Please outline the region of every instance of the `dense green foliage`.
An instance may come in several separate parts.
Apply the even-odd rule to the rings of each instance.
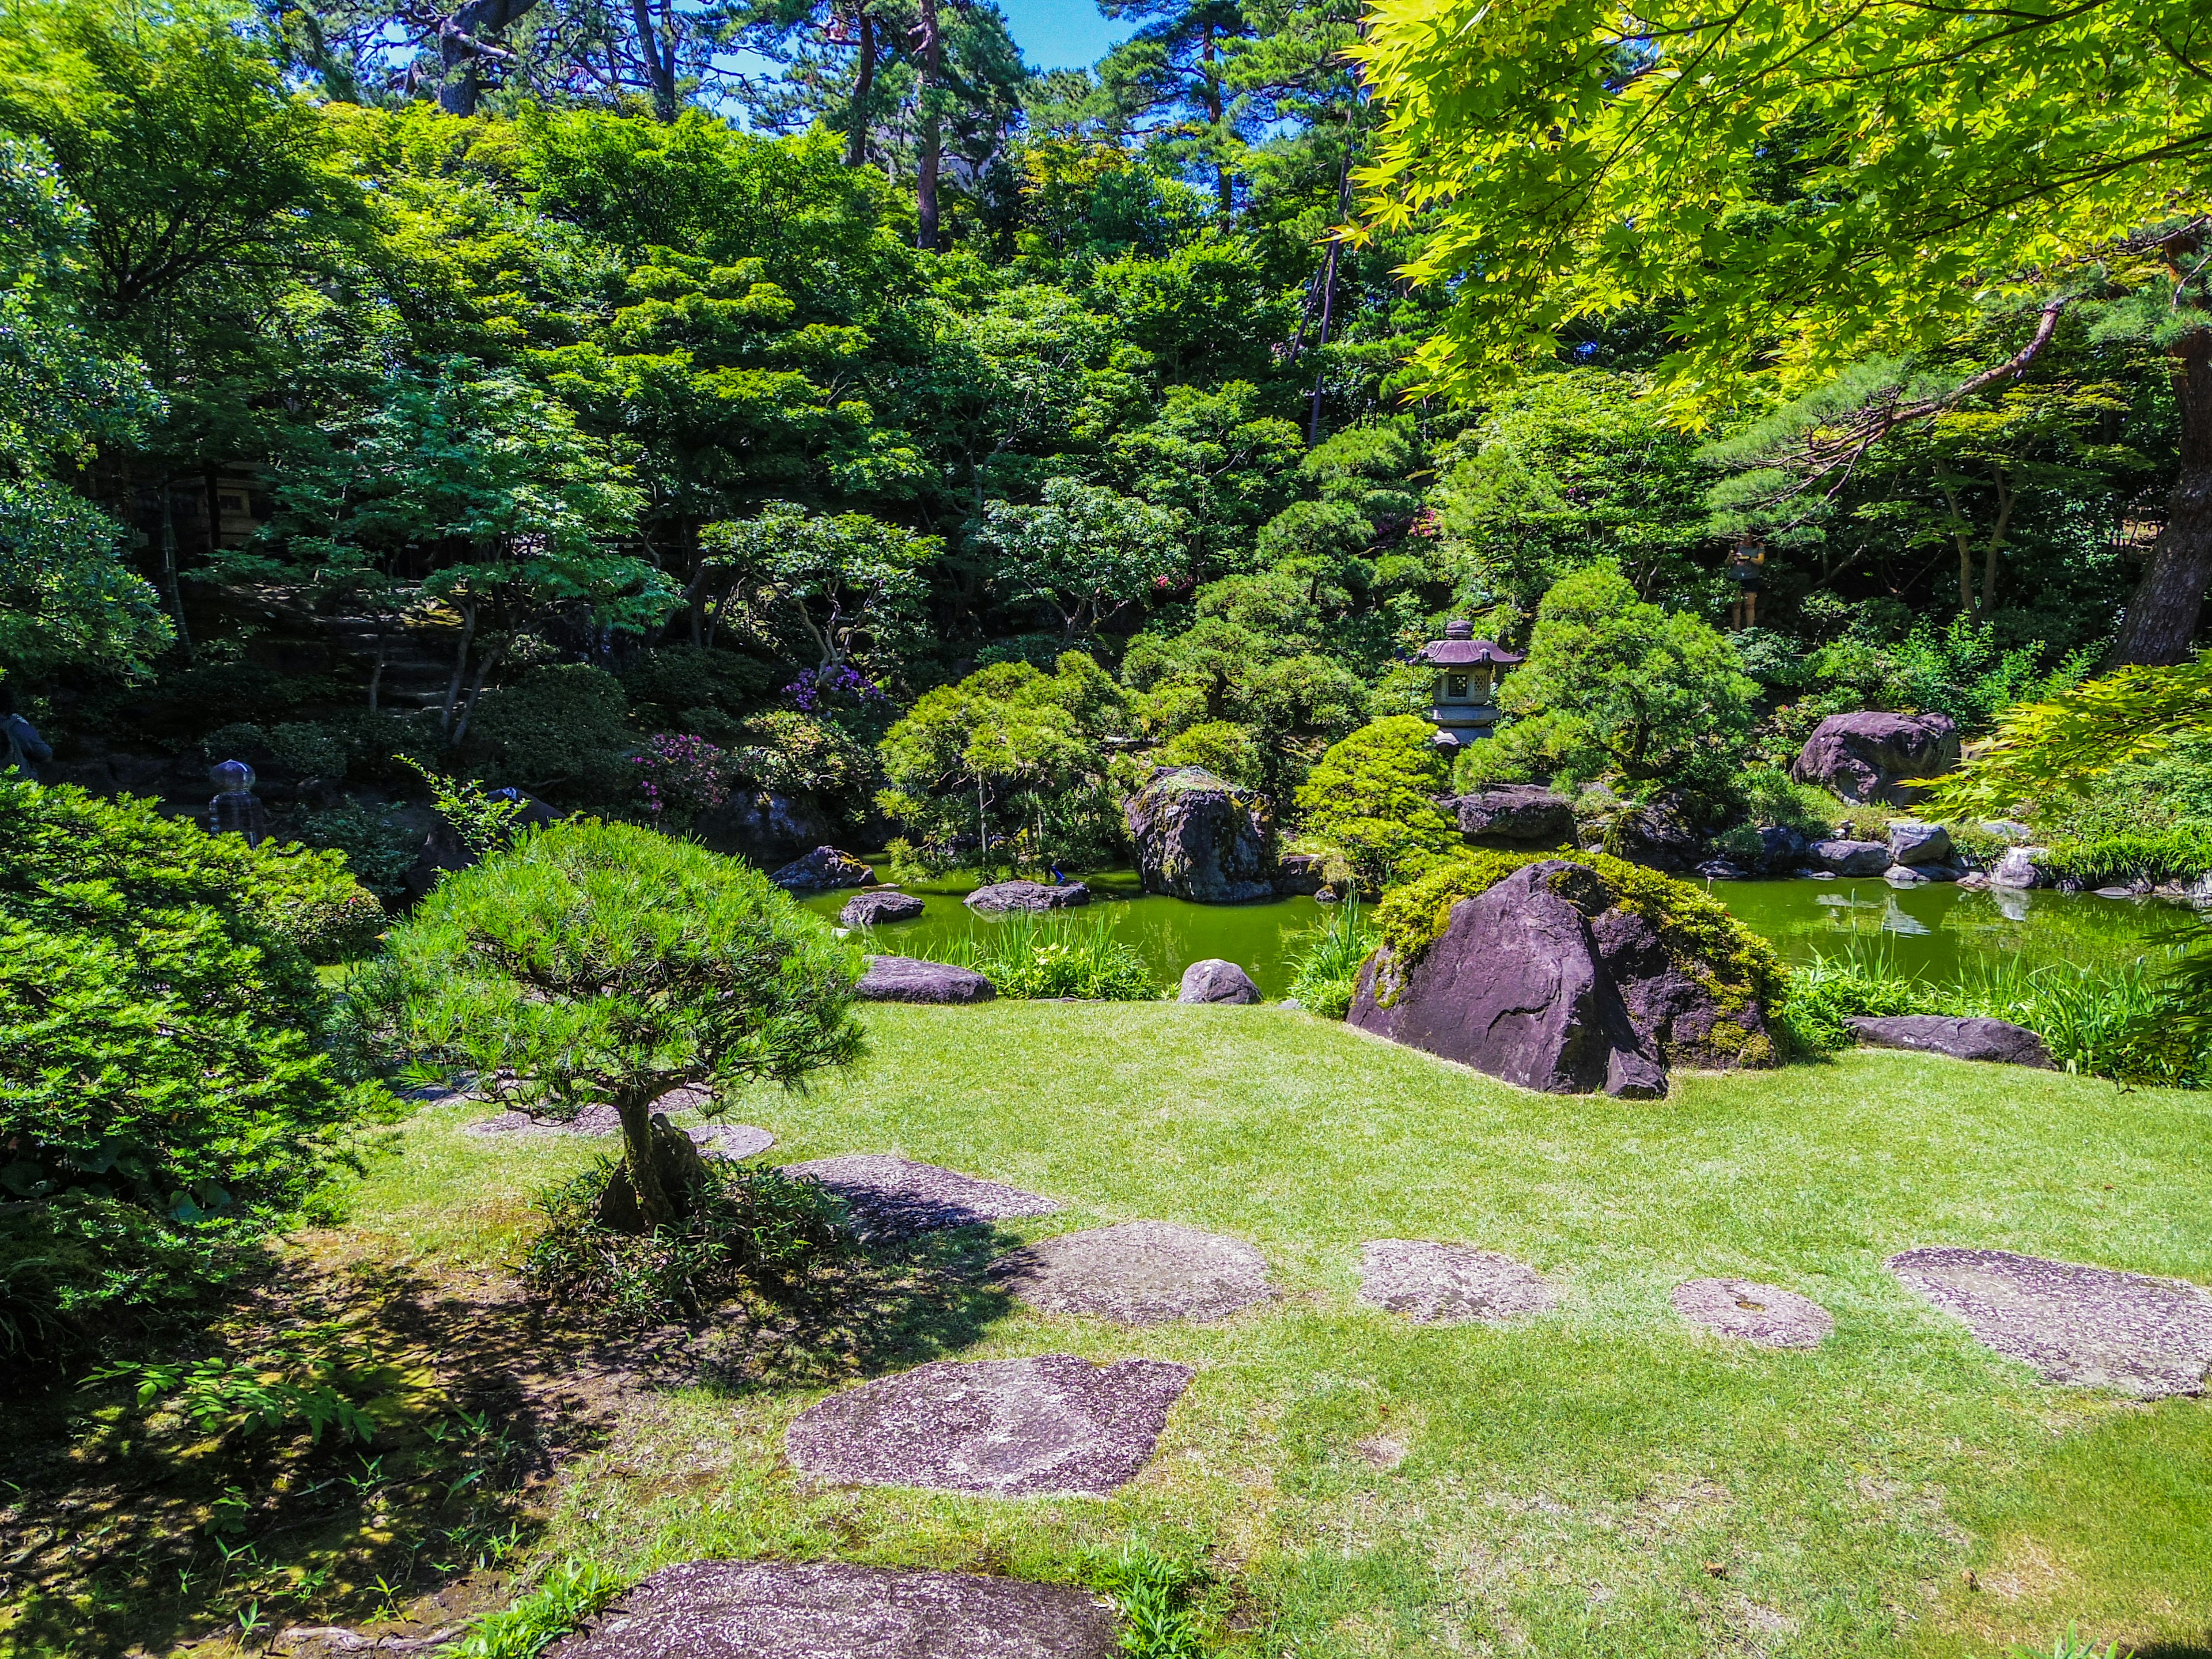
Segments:
[[[947,951],[947,960],[983,974],[1000,995],[1022,1000],[1070,998],[1085,1000],[1149,1000],[1159,996],[1159,989],[1133,948],[1115,937],[1112,920],[1105,915],[1042,917],[1015,912],[981,927]]]
[[[1420,873],[1459,845],[1458,826],[1434,805],[1433,798],[1447,792],[1450,762],[1432,743],[1434,728],[1413,715],[1394,715],[1370,723],[1330,748],[1313,769],[1297,798],[1304,821],[1310,835],[1344,857],[1362,886],[1371,893]]]
[[[0,781],[0,1344],[15,1352],[64,1348],[186,1300],[217,1270],[224,1250],[297,1210],[343,1154],[343,1133],[378,1092],[348,1082],[325,1047],[332,1010],[309,957],[362,911],[380,914],[334,856],[246,844],[161,817],[147,801],[104,802],[77,793]]]

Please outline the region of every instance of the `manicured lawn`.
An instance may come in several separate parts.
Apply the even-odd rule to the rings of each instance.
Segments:
[[[1176,1358],[1199,1369],[1146,1474],[1112,1500],[1001,1501],[899,1490],[814,1490],[781,1463],[781,1431],[819,1393],[665,1391],[631,1405],[612,1441],[567,1467],[539,1551],[601,1559],[629,1574],[693,1555],[775,1553],[1073,1577],[1090,1551],[1133,1538],[1208,1562],[1230,1650],[1274,1654],[1994,1653],[2065,1630],[2195,1650],[2212,1619],[2212,1410],[2191,1400],[2150,1407],[2039,1384],[1899,1289],[1881,1260],[1917,1243],[1999,1247],[2212,1282],[2212,1097],[1873,1052],[1762,1076],[1687,1078],[1661,1103],[1534,1097],[1287,1011],[1000,1004],[978,1010],[872,1009],[868,1059],[802,1096],[763,1091],[732,1112],[778,1134],[777,1158],[890,1151],[1054,1194],[1066,1212],[1002,1230],[1009,1240],[1137,1218],[1166,1218],[1246,1238],[1270,1259],[1283,1297],[1216,1326],[1138,1330],[1032,1315],[981,1292],[980,1337],[954,1334],[961,1358],[1060,1352]],[[500,1262],[527,1232],[526,1191],[589,1155],[574,1143],[488,1142],[456,1133],[467,1112],[425,1111],[360,1194],[349,1244],[368,1254]],[[1361,1240],[1432,1237],[1512,1253],[1557,1281],[1561,1309],[1510,1328],[1419,1328],[1354,1302]],[[1833,1312],[1836,1335],[1811,1354],[1723,1346],[1680,1324],[1667,1304],[1675,1282],[1736,1274],[1798,1289]]]

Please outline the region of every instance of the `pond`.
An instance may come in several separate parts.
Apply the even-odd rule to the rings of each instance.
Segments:
[[[2175,941],[2193,919],[2187,908],[2155,899],[2106,899],[2092,894],[1968,890],[1942,883],[1899,890],[1880,878],[1711,883],[1708,890],[1794,964],[1850,951],[1877,950],[1897,970],[1952,981],[1983,965],[2011,959],[2030,968],[2052,963],[2118,967]],[[1189,963],[1213,956],[1237,963],[1271,1000],[1287,994],[1301,934],[1316,927],[1329,908],[1308,897],[1279,898],[1239,905],[1210,906],[1141,893],[1133,870],[1085,874],[1094,902],[1072,915],[1094,918],[1133,947],[1162,986],[1173,986]],[[973,877],[957,874],[904,885],[927,906],[923,917],[877,930],[872,946],[886,952],[939,957],[957,940],[1000,923],[969,911],[961,900],[976,884]],[[839,891],[802,900],[805,907],[834,920],[851,894]]]

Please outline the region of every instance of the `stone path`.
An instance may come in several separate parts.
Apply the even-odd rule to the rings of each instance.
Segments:
[[[2112,1387],[2146,1399],[2201,1393],[2212,1358],[2212,1293],[2187,1282],[1987,1249],[1929,1247],[1891,1256],[1887,1265],[1903,1284],[1942,1311],[1963,1321],[1984,1346],[2032,1365],[2047,1382]]]
[[[1116,1619],[1106,1603],[1075,1589],[955,1573],[860,1567],[833,1562],[693,1562],[664,1569],[635,1586],[585,1629],[550,1650],[556,1659],[1106,1659],[1119,1651]]]
[[[1784,1288],[1734,1278],[1694,1279],[1676,1286],[1669,1300],[1682,1318],[1718,1334],[1767,1347],[1807,1349],[1816,1347],[1834,1331],[1833,1317],[1816,1302]]]
[[[1548,1310],[1557,1305],[1557,1293],[1532,1268],[1504,1255],[1440,1243],[1386,1239],[1365,1242],[1362,1247],[1360,1301],[1422,1322],[1496,1322]]]
[[[1264,1257],[1247,1243],[1187,1227],[1156,1221],[1139,1221],[1060,1236],[1012,1252],[993,1264],[993,1277],[1027,1305],[1046,1313],[1088,1315],[1128,1325],[1146,1326],[1176,1321],[1211,1322],[1273,1296]]]
[[[947,1169],[880,1154],[854,1154],[824,1158],[783,1167],[786,1176],[811,1177],[846,1200],[864,1237],[878,1238],[1054,1212],[1062,1207],[1057,1201],[1004,1184],[981,1180]]]
[[[793,1464],[805,1474],[838,1482],[918,1486],[1012,1497],[1036,1495],[1109,1495],[1133,1478],[1152,1454],[1170,1407],[1194,1375],[1189,1367],[1151,1359],[1127,1359],[1100,1366],[1066,1354],[1028,1358],[933,1363],[830,1395],[799,1417],[787,1434]]]

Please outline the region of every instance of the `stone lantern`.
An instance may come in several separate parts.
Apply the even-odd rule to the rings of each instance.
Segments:
[[[1447,623],[1444,639],[1425,645],[1417,659],[1437,671],[1430,720],[1439,728],[1433,741],[1440,747],[1452,748],[1488,737],[1499,713],[1494,699],[1498,680],[1504,668],[1522,662],[1523,656],[1506,651],[1492,641],[1474,639],[1470,621],[1455,620]]]

